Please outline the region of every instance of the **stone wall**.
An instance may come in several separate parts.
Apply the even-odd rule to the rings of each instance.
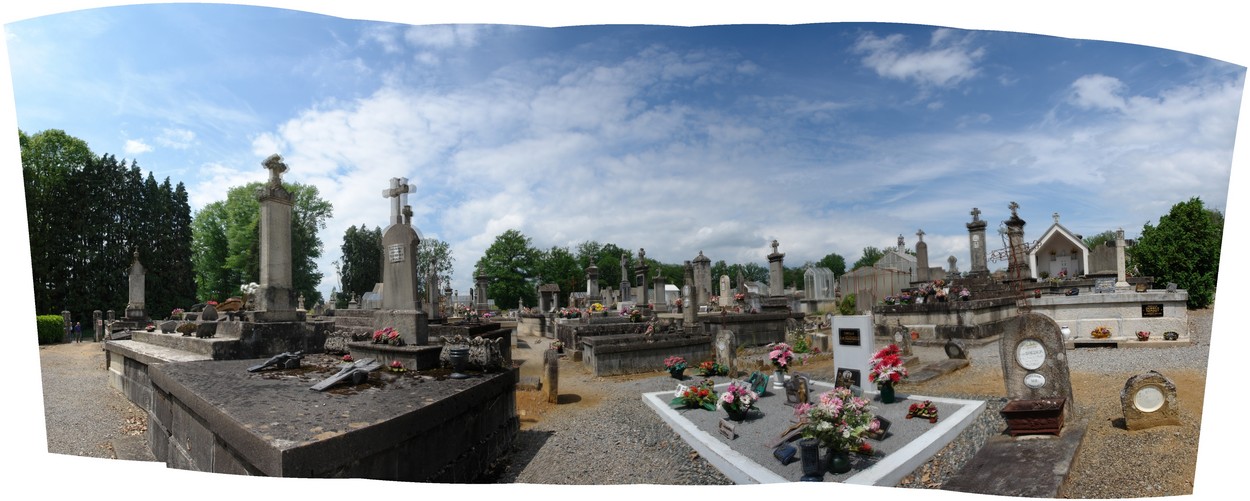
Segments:
[[[196,363],[153,366],[154,405],[149,415],[148,440],[154,456],[169,467],[204,472],[303,478],[354,478],[445,483],[479,482],[505,456],[519,431],[514,389],[519,375],[515,369],[468,380],[446,380],[434,382],[392,382],[362,393],[312,392],[301,378],[266,379],[246,376],[247,361],[214,362],[212,369]]]
[[[712,338],[708,336],[654,336],[650,338],[637,334],[591,336],[583,338],[583,363],[596,376],[618,375],[662,371],[664,367],[664,359],[671,356],[680,356],[686,359],[692,367],[703,361],[715,359]]]
[[[892,338],[900,323],[909,329],[918,333],[921,341],[940,341],[948,339],[982,339],[1002,334],[1008,323],[1015,318],[1018,310],[1015,299],[1011,298],[988,299],[903,305],[884,305],[873,307],[874,336]]]
[[[1165,332],[1170,331],[1177,332],[1180,339],[1188,339],[1187,293],[1182,290],[1172,293],[1164,292],[1085,294],[1074,296],[1047,296],[1029,300],[1033,311],[1048,316],[1061,326],[1069,326],[1073,338],[1090,338],[1090,332],[1097,327],[1104,326],[1111,330],[1112,338],[1135,339],[1136,331],[1150,331],[1152,340],[1162,340]],[[1163,314],[1157,317],[1147,317],[1143,315],[1143,305],[1149,306],[1153,314],[1154,306],[1160,306]]]
[[[778,312],[776,313],[742,314],[708,314],[699,316],[699,320],[702,324],[703,332],[713,337],[723,329],[732,331],[737,336],[738,346],[756,346],[785,341],[787,320],[792,319],[802,321],[804,314],[800,312]]]
[[[520,316],[517,320],[517,335],[521,336],[544,337],[544,333],[546,318],[542,316]]]
[[[627,317],[623,319],[600,323],[588,323],[578,322],[582,319],[572,319],[563,322],[557,321],[555,338],[564,343],[566,347],[573,349],[580,350],[584,340],[593,337],[630,334],[641,334],[646,328],[646,323],[634,322],[629,322]]]

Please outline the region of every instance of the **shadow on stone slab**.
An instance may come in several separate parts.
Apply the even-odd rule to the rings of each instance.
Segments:
[[[560,405],[577,403],[581,401],[583,398],[576,394],[561,394],[557,396],[557,404]]]
[[[978,453],[954,476],[940,487],[943,490],[1000,496],[1043,498],[1057,498],[1067,478],[1073,461],[1088,428],[1088,422],[1082,419],[1064,427],[1059,435],[1032,435],[1013,438],[1005,433],[992,437]]]
[[[1122,418],[1116,418],[1112,420],[1112,426],[1118,429],[1123,430],[1128,430],[1127,426],[1127,422],[1125,418],[1121,417]]]
[[[489,481],[496,483],[515,483],[520,472],[524,471],[542,449],[545,444],[555,432],[551,431],[529,430],[520,430],[517,435],[514,443],[503,465]]]

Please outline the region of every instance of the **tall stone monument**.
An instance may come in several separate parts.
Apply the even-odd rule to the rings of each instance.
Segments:
[[[297,320],[292,274],[291,230],[293,207],[293,195],[283,187],[281,177],[289,169],[279,154],[272,154],[261,165],[271,173],[268,182],[259,188],[256,194],[260,205],[259,286],[256,293],[253,320],[257,322],[291,322]]]
[[[918,281],[925,282],[930,281],[930,269],[927,248],[927,244],[922,240],[925,233],[923,229],[919,229],[916,234],[919,238],[915,248],[917,264],[917,277]]]
[[[1028,262],[1028,250],[1024,241],[1024,227],[1026,222],[1017,215],[1019,205],[1013,201],[1008,205],[1012,215],[1004,224],[1006,225],[1009,245],[1009,264],[1007,273],[1010,280],[1030,278],[1031,274]]]
[[[771,241],[772,252],[767,257],[769,264],[769,296],[775,297],[784,295],[784,274],[783,261],[785,254],[777,252],[779,244],[777,240]]]
[[[600,304],[606,303],[601,295],[598,282],[599,278],[599,269],[593,262],[585,269],[586,278],[587,304],[601,303]]]
[[[985,236],[985,230],[988,223],[978,217],[982,213],[978,208],[974,207],[971,212],[973,220],[965,225],[969,231],[970,251],[970,276],[988,276],[989,273],[987,263],[987,250]]]
[[[666,278],[662,275],[661,270],[657,270],[657,275],[651,278],[653,290],[655,310],[658,312],[668,312],[669,308],[667,303],[666,292]]]
[[[692,262],[694,271],[694,288],[692,289],[693,305],[696,307],[703,304],[708,303],[713,292],[711,270],[711,260],[703,254],[701,249],[699,253]]]
[[[640,297],[639,304],[645,306],[651,302],[649,296],[648,290],[649,286],[647,273],[649,268],[645,261],[645,249],[640,248],[639,255],[639,262],[635,269],[636,277],[638,281],[639,293]]]
[[[627,267],[629,257],[627,253],[623,253],[620,262],[620,275],[621,279],[620,286],[620,295],[619,302],[628,302],[632,300],[631,295],[631,285],[628,274]]]
[[[420,238],[413,227],[406,223],[403,208],[406,204],[406,196],[411,190],[406,178],[391,178],[390,188],[382,191],[382,197],[391,199],[391,212],[388,226],[383,230],[382,243],[383,256],[382,275],[383,284],[381,306],[374,314],[373,325],[375,329],[391,327],[398,331],[406,344],[424,345],[428,343],[428,315],[421,310],[416,277],[416,258]]]
[[[1116,290],[1122,292],[1127,291],[1130,287],[1127,281],[1125,255],[1126,243],[1124,235],[1124,230],[1121,228],[1116,230],[1116,241],[1115,239],[1116,251],[1117,279],[1115,285]]]
[[[490,310],[488,295],[488,291],[490,276],[480,272],[475,278],[476,285],[475,290],[474,308],[481,314]]]
[[[683,300],[689,305],[682,310],[682,314],[684,329],[687,333],[692,333],[698,328],[697,315],[697,307],[693,302],[695,297],[695,289],[697,286],[694,279],[694,268],[691,261],[685,261],[683,267],[683,283],[682,292]]]
[[[137,247],[133,254],[132,264],[128,271],[129,278],[128,285],[129,300],[125,310],[125,319],[135,321],[147,321],[147,316],[145,310],[145,269],[139,260],[139,253]]]

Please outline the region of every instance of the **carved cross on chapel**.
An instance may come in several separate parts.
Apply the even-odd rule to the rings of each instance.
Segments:
[[[391,209],[392,222],[395,224],[404,224],[404,216],[402,210],[402,206],[406,204],[406,194],[411,192],[411,188],[407,182],[407,178],[392,178],[390,181],[390,188],[382,191],[383,198],[392,198],[391,205]]]

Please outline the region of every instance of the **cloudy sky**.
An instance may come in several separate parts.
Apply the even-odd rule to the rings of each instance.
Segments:
[[[814,8],[779,0],[753,9],[722,3],[712,12],[675,8],[668,2],[634,2],[585,11],[576,2],[545,9],[502,2],[400,11],[380,1],[247,1],[306,10],[214,5],[146,5],[74,11],[118,2],[63,0],[4,11],[3,85],[12,85],[14,134],[56,128],[87,141],[93,151],[135,160],[158,177],[187,184],[194,209],[223,197],[228,188],[265,178],[260,160],[279,152],[291,167],[287,180],[316,185],[335,210],[324,233],[323,292],[336,285],[331,265],[347,225],[384,226],[390,205],[380,195],[390,177],[409,177],[415,224],[425,236],[450,242],[456,261],[456,288],[467,290],[472,266],[499,233],[515,227],[543,248],[594,240],[622,245],[668,263],[690,259],[701,250],[714,260],[765,263],[769,240],[778,239],[791,267],[835,251],[853,262],[864,246],[892,246],[900,233],[911,247],[920,228],[935,260],[952,254],[968,269],[967,214],[974,205],[992,225],[1008,217],[1007,203],[1018,201],[1029,240],[1040,235],[1056,211],[1067,228],[1087,235],[1121,227],[1132,238],[1176,203],[1194,196],[1229,214],[1229,237],[1236,236],[1238,198],[1229,196],[1233,153],[1249,46],[1243,19],[1213,2],[1193,1],[1191,9],[1125,9],[1061,0],[1040,8],[984,2]],[[1207,420],[1199,466],[1199,488],[1234,477],[1228,464],[1209,461],[1218,425]],[[20,176],[9,168],[3,183],[7,213],[22,214]],[[1249,280],[1237,261],[1225,260],[1221,284]],[[1231,402],[1207,398],[1208,415],[1232,411]],[[4,229],[24,234],[25,222],[10,216]],[[1217,315],[1216,332],[1239,326]],[[1234,350],[1212,350],[1212,367]],[[4,150],[16,164],[16,141]],[[1228,380],[1214,377],[1208,392]]]
[[[935,265],[954,255],[966,271],[970,262],[965,224],[974,205],[994,224],[1008,217],[1007,203],[1017,201],[1031,237],[1041,236],[1056,211],[1070,230],[1087,235],[1122,227],[1131,238],[1174,204],[1195,196],[1224,211],[1245,68],[1219,60],[1148,46],[1003,32],[878,23],[680,27],[649,25],[545,28],[495,24],[417,25],[358,20],[266,7],[180,4],[102,8],[41,17],[6,25],[18,126],[27,133],[56,128],[87,141],[95,153],[111,153],[189,188],[193,210],[223,198],[229,188],[267,177],[259,162],[272,153],[282,154],[291,168],[286,180],[316,185],[335,210],[323,234],[323,293],[338,285],[332,266],[348,225],[386,226],[389,204],[380,194],[391,177],[408,177],[415,224],[424,236],[450,242],[456,263],[453,287],[468,291],[474,264],[499,233],[517,228],[543,249],[586,241],[613,242],[671,264],[692,258],[701,250],[715,261],[764,263],[774,238],[792,267],[836,251],[852,263],[866,246],[893,246],[901,233],[911,247],[922,228]]]

